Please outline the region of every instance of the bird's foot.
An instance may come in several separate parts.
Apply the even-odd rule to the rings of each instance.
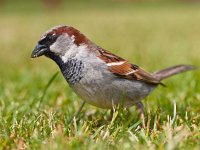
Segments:
[[[142,127],[145,128],[146,128],[145,121],[144,108],[143,103],[141,102],[139,102],[135,104],[136,106],[136,108],[140,115],[140,119],[142,120]]]

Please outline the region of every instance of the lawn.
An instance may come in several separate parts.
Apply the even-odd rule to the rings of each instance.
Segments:
[[[109,121],[109,110],[105,110],[94,107],[88,104],[84,107],[80,115],[69,124],[69,120],[78,109],[82,102],[80,98],[76,96],[66,83],[60,72],[54,80],[51,80],[53,76],[59,70],[54,62],[44,57],[33,59],[30,58],[31,52],[43,32],[56,25],[63,24],[74,26],[85,34],[97,44],[110,51],[125,58],[151,72],[170,66],[177,64],[191,64],[196,66],[200,66],[200,4],[162,3],[155,3],[105,2],[73,2],[65,3],[60,6],[47,8],[37,1],[33,1],[29,3],[25,2],[6,3],[5,5],[0,5],[0,32],[1,36],[0,47],[0,149],[160,149],[158,150],[167,149],[199,149],[200,143],[200,71],[198,70],[178,75],[164,81],[167,87],[160,86],[147,98],[143,100],[145,108],[146,120],[146,128],[142,128],[142,122],[133,106],[129,112],[121,107],[116,109],[111,121]]]

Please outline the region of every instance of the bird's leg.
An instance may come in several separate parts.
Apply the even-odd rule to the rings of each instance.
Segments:
[[[106,121],[111,121],[113,116],[114,110],[112,109],[110,109],[110,112],[107,118],[106,117]]]
[[[75,117],[76,118],[77,118],[84,106],[86,102],[84,100],[81,104],[81,105],[78,110],[75,114],[75,115],[72,116],[69,122],[70,125]]]
[[[145,122],[144,111],[144,107],[142,102],[138,102],[135,104],[136,106],[137,111],[140,113],[140,118],[142,121],[143,128],[145,128]]]
[[[142,102],[138,102],[135,104],[136,106],[137,111],[141,114],[139,115],[142,115],[144,116],[144,107]]]

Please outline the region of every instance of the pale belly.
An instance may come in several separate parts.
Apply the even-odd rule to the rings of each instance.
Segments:
[[[72,88],[78,96],[88,103],[97,107],[108,109],[114,108],[113,107],[113,105],[117,105],[121,104],[125,107],[129,107],[135,104],[145,98],[156,86],[145,83],[141,81],[133,81],[125,79],[117,78],[112,78],[114,77],[108,78],[97,78],[88,80],[88,79],[81,80],[81,82],[74,85]]]

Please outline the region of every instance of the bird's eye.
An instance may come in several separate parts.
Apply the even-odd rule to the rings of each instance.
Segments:
[[[54,41],[55,36],[51,35],[50,35],[46,37],[46,41],[51,42],[53,39]]]
[[[40,41],[41,44],[50,45],[54,42],[55,42],[55,41],[57,37],[57,36],[53,34],[54,35],[48,35]]]

